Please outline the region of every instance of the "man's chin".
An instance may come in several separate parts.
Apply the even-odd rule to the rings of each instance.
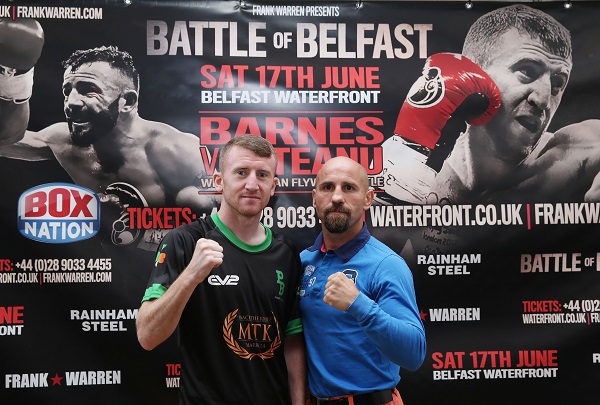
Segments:
[[[541,134],[531,132],[520,126],[516,129],[511,132],[511,138],[506,138],[496,143],[497,151],[496,153],[505,161],[512,161],[519,162],[530,154],[532,150],[540,140]]]
[[[346,231],[349,227],[348,221],[346,217],[342,218],[341,216],[337,216],[337,218],[332,218],[330,215],[325,217],[325,226],[327,230],[331,233],[342,233]]]
[[[71,132],[71,140],[74,145],[84,147],[90,146],[92,143],[90,137],[86,134],[75,133]]]
[[[261,214],[262,210],[260,207],[249,207],[245,206],[247,207],[240,207],[238,211],[242,215],[249,218],[254,217]]]
[[[105,135],[96,131],[90,129],[82,131],[75,129],[70,132],[70,135],[72,143],[77,146],[85,147],[89,146],[93,144],[100,139]]]

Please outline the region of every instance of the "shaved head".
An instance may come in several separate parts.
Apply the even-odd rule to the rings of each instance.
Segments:
[[[368,189],[369,187],[369,182],[367,172],[365,168],[354,160],[344,156],[338,156],[327,161],[318,172],[316,182],[319,183],[319,178],[323,178],[326,173],[342,170],[352,172],[356,174],[355,180],[360,184],[361,188]]]

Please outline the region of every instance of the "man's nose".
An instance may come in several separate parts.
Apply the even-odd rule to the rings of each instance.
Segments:
[[[545,74],[538,79],[532,83],[532,88],[530,93],[528,97],[528,101],[533,105],[542,110],[546,110],[550,104],[552,97],[552,86],[550,74]]]
[[[81,94],[80,94],[76,91],[72,91],[67,95],[65,97],[65,102],[64,100],[65,106],[66,106],[71,108],[83,105],[82,98]]]
[[[256,174],[251,174],[247,177],[245,187],[250,190],[254,190],[258,189],[258,183],[257,179]]]
[[[343,191],[341,187],[336,187],[333,192],[332,195],[332,201],[339,202],[344,200],[344,196]]]

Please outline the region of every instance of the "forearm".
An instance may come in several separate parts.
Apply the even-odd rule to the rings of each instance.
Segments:
[[[29,161],[41,161],[55,159],[54,153],[47,143],[46,139],[51,138],[61,129],[58,125],[54,125],[39,132],[35,132],[24,130],[24,135],[15,129],[16,121],[13,121],[11,125],[3,123],[4,116],[2,112],[2,107],[0,107],[0,157]],[[6,134],[7,138],[2,138]],[[16,136],[13,138],[9,137]]]
[[[147,350],[151,350],[169,338],[175,330],[178,324],[184,309],[197,284],[191,278],[186,275],[184,271],[180,276],[161,297],[151,301],[147,301],[143,303],[138,312],[136,323],[138,340],[143,348]]]
[[[293,405],[306,405],[307,385],[306,374],[307,370],[306,361],[306,350],[303,334],[296,334],[286,337],[284,351],[288,373],[288,380],[292,404]]]
[[[19,141],[23,138],[28,125],[30,109],[28,103],[18,104],[8,101],[0,100],[0,145],[10,145]],[[2,152],[2,149],[0,149],[0,156]]]
[[[348,312],[354,316],[367,335],[376,347],[386,358],[402,367],[412,371],[418,369],[424,360],[426,352],[426,343],[424,331],[416,313],[406,307],[406,315],[402,317],[394,317],[387,313],[376,303],[361,293],[350,308]]]

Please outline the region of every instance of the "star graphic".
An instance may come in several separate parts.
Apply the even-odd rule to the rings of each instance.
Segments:
[[[423,312],[423,310],[420,310],[420,317],[422,321],[425,321],[427,316],[427,313]]]
[[[62,385],[61,382],[62,379],[64,379],[57,374],[59,373],[56,373],[55,376],[50,378],[53,381],[52,386],[57,385]]]

